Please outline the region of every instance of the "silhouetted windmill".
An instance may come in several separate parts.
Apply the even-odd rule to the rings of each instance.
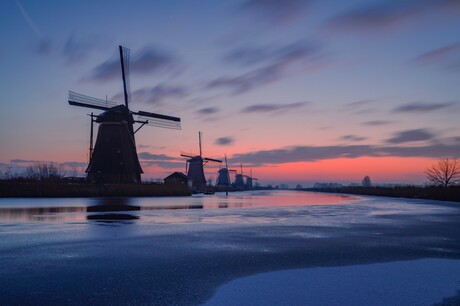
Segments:
[[[140,182],[143,171],[139,162],[137,154],[134,135],[141,128],[146,125],[172,129],[181,129],[180,118],[142,111],[133,112],[129,109],[130,97],[129,66],[129,56],[130,52],[128,48],[119,46],[124,95],[124,105],[119,103],[95,98],[69,91],[69,96],[68,103],[75,106],[84,107],[104,111],[97,116],[91,113],[90,160],[86,173],[89,180],[100,182]],[[99,123],[99,127],[95,145],[93,150],[93,122]],[[134,123],[141,124],[134,131]]]
[[[186,166],[186,170],[188,179],[192,181],[192,186],[195,191],[203,191],[206,186],[206,179],[204,173],[204,165],[209,162],[215,162],[220,163],[223,161],[206,157],[202,157],[201,134],[199,131],[199,155],[188,153],[181,152],[181,157],[187,157]]]
[[[252,174],[252,168],[250,171],[250,176],[244,175],[246,178],[245,188],[246,190],[250,190],[253,189],[254,185],[253,187],[253,181],[257,181],[258,179],[253,177]]]
[[[243,169],[242,164],[240,164],[241,173],[240,174],[236,174],[235,179],[235,183],[234,181],[235,188],[237,188],[239,190],[244,190],[245,184],[244,180]]]
[[[225,155],[225,168],[220,168],[218,171],[218,177],[216,181],[216,186],[227,186],[231,185],[230,172],[236,172],[236,170],[230,169],[228,169],[227,159]]]

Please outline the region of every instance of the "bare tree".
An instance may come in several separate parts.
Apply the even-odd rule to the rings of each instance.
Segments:
[[[362,181],[362,185],[365,187],[371,187],[372,185],[372,184],[371,180],[369,176],[365,176]]]
[[[444,158],[438,161],[438,164],[433,165],[432,167],[425,171],[426,176],[430,182],[436,185],[440,185],[446,187],[460,183],[460,162],[455,159]]]
[[[28,167],[25,172],[25,178],[41,181],[50,180],[57,180],[63,177],[65,173],[62,167],[57,166],[52,163],[42,162],[44,163],[36,163],[33,165]]]

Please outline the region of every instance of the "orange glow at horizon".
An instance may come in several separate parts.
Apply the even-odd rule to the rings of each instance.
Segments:
[[[244,174],[248,174],[252,168],[253,176],[259,179],[262,186],[268,182],[335,182],[346,181],[359,183],[367,174],[373,182],[400,183],[423,183],[425,179],[424,171],[437,161],[437,159],[431,158],[395,157],[362,157],[358,158],[342,158],[309,162],[297,162],[273,165],[268,165],[260,167],[243,167]],[[171,173],[174,171],[185,171],[185,162],[184,167],[176,169],[164,169],[156,167],[144,167],[145,177],[161,177],[161,173]],[[217,168],[205,168],[206,175],[208,179],[217,177]],[[232,168],[240,168],[229,166]]]

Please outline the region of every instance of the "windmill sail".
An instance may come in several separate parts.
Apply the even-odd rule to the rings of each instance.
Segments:
[[[143,111],[139,111],[137,112],[133,112],[133,115],[135,115],[137,121],[139,121],[148,125],[153,126],[171,129],[181,129],[181,122],[180,118],[176,117],[153,113]]]
[[[125,106],[129,108],[129,106],[128,105],[131,97],[130,88],[129,65],[129,63],[130,49],[127,48],[120,45],[119,48],[122,73],[123,84],[124,92]]]
[[[68,103],[71,105],[83,107],[96,109],[103,110],[107,110],[115,106],[120,103],[96,98],[81,94],[71,91],[69,91]]]

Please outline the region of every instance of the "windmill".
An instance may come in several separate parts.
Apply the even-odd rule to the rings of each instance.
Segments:
[[[181,152],[181,157],[187,157],[186,166],[186,170],[188,179],[192,181],[192,186],[195,191],[203,191],[205,188],[207,182],[204,173],[204,165],[209,162],[213,162],[220,163],[223,161],[206,157],[202,157],[201,134],[199,131],[199,155],[188,153]]]
[[[240,164],[241,172],[240,174],[236,174],[235,179],[235,184],[234,182],[235,188],[237,188],[239,190],[244,190],[245,184],[244,180],[243,169],[242,164]]]
[[[245,175],[246,179],[245,188],[246,190],[250,190],[253,189],[254,185],[253,187],[253,181],[258,181],[258,179],[253,177],[252,174],[252,168],[250,171],[250,176]]]
[[[216,181],[216,186],[227,186],[231,185],[230,172],[236,172],[236,170],[230,169],[228,169],[227,159],[225,155],[225,168],[220,168],[218,171],[218,177]]]
[[[146,125],[172,129],[181,129],[180,118],[154,113],[143,111],[134,112],[129,109],[130,97],[129,64],[130,49],[119,46],[120,59],[123,84],[124,100],[124,104],[91,97],[70,91],[68,101],[70,105],[100,110],[104,111],[98,115],[91,114],[91,127],[89,164],[86,170],[88,180],[98,182],[127,183],[140,182],[142,170],[137,154],[135,140],[135,135],[142,127]],[[93,126],[94,122],[99,124],[98,132],[96,142],[93,149]],[[140,124],[135,131],[134,128],[135,123]]]

